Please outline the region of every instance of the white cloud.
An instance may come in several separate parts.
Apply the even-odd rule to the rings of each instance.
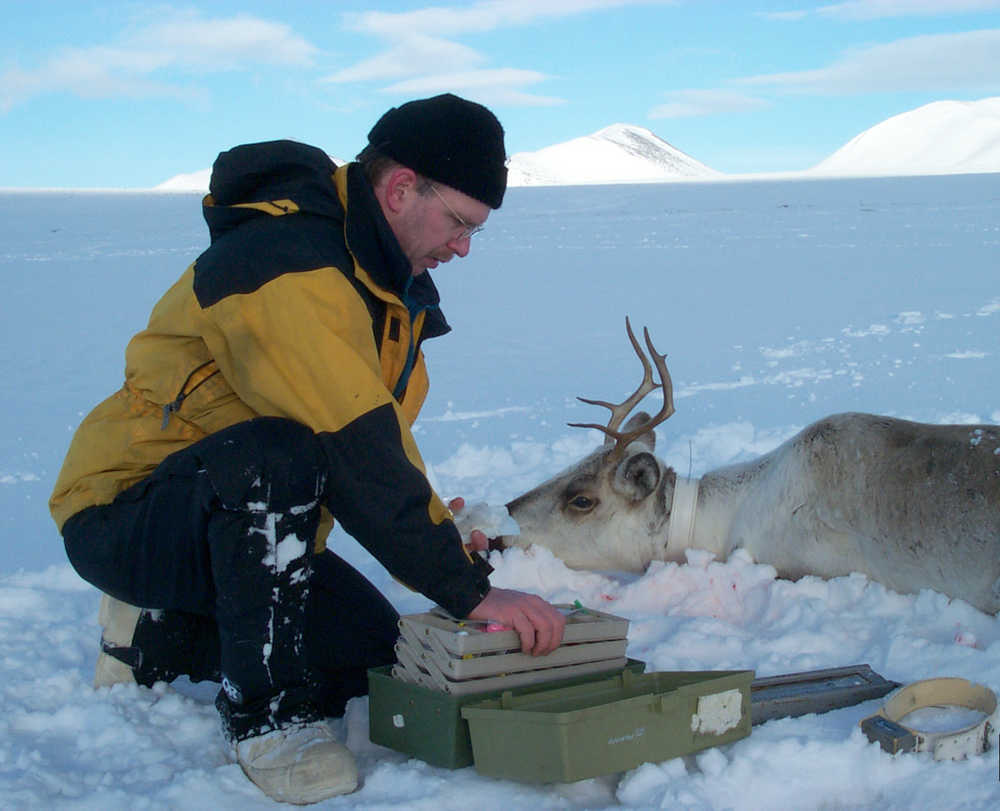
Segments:
[[[51,92],[68,91],[84,98],[122,96],[138,97],[161,96],[190,99],[204,97],[203,91],[180,87],[150,77],[160,71],[177,68],[194,73],[207,73],[260,64],[307,66],[317,52],[316,48],[285,25],[244,15],[228,18],[205,18],[195,13],[180,13],[133,31],[111,45],[64,49],[54,54],[36,69],[11,68],[0,74],[0,110],[6,110],[36,95]]]
[[[137,47],[159,51],[178,65],[216,70],[248,64],[309,65],[318,49],[303,38],[293,33],[287,25],[244,15],[228,18],[205,19],[190,13],[150,26],[139,32],[128,43]]]
[[[846,0],[846,2],[835,3],[820,7],[816,13],[833,18],[847,20],[869,20],[909,16],[932,16],[979,12],[1000,9],[1000,0]]]
[[[172,98],[189,102],[201,101],[205,97],[201,90],[180,87],[147,79],[140,75],[116,72],[92,59],[93,52],[67,51],[38,71],[30,72],[13,68],[0,75],[0,112],[5,112],[35,96],[49,92],[66,91],[83,98],[127,97],[132,98]]]
[[[995,90],[1000,80],[1000,28],[961,33],[919,36],[845,52],[837,61],[827,67],[804,71],[760,75],[735,80],[735,84],[769,88],[777,92],[821,94],[851,94],[894,91],[951,91],[974,92]]]
[[[427,65],[433,65],[437,71],[463,70],[480,65],[485,61],[485,57],[475,50],[448,40],[420,33],[408,33],[397,40],[386,50],[326,77],[322,81],[337,83],[368,81],[379,81],[414,75]]]
[[[740,112],[765,108],[770,106],[770,102],[763,99],[734,91],[720,89],[699,90],[691,89],[667,93],[668,101],[652,108],[648,113],[649,117],[655,119],[697,117],[723,113]]]
[[[518,88],[523,85],[536,83],[549,78],[544,74],[532,71],[507,68],[453,73],[431,74],[405,80],[383,88],[384,93],[431,94],[447,91],[459,92],[492,103],[503,103],[521,106],[553,106],[564,103],[563,99],[535,95],[524,92]]]
[[[555,18],[632,5],[673,4],[672,0],[483,0],[468,5],[434,6],[407,12],[394,13],[377,11],[344,14],[346,25],[353,30],[387,38],[399,37],[419,32],[443,36],[453,36],[494,30],[498,28],[520,26],[545,18]]]
[[[758,12],[756,16],[777,21],[798,21],[814,14],[840,21],[865,21],[892,18],[922,16],[940,16],[982,12],[1000,9],[1000,0],[847,0],[810,9],[798,9],[775,12]]]
[[[791,10],[793,11],[771,12],[757,12],[756,16],[766,19],[781,21],[797,21],[808,17],[810,12],[805,10]]]
[[[831,95],[856,95],[879,92],[923,92],[994,93],[1000,84],[1000,29],[988,29],[961,33],[918,36],[846,51],[830,65],[812,70],[767,74],[731,79],[725,88],[680,90],[667,93],[665,102],[649,110],[650,118],[679,118],[748,111],[765,108],[773,103],[763,96],[771,97],[790,94]]]
[[[12,68],[0,75],[0,110],[5,111],[35,96],[50,92],[66,91],[83,98],[131,97],[170,97],[192,101],[199,96],[199,92],[152,80],[146,76],[167,64],[160,54],[101,47],[89,49],[67,49],[52,57],[39,69],[30,71]]]
[[[533,94],[522,88],[550,78],[535,71],[510,67],[486,69],[487,56],[452,40],[460,36],[525,25],[541,20],[558,18],[631,5],[672,4],[673,0],[483,0],[468,5],[436,6],[398,13],[378,11],[344,14],[345,27],[383,40],[387,46],[380,53],[341,69],[325,77],[324,81],[336,83],[400,80],[382,88],[383,92],[409,92],[474,91],[479,99],[521,106],[543,106],[563,103],[561,99]]]

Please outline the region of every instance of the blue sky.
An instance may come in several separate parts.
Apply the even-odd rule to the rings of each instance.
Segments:
[[[942,99],[972,100],[1000,95],[1000,0],[849,0],[843,2],[672,0],[503,0],[431,5],[419,2],[259,2],[252,0],[175,3],[5,0],[0,31],[0,188],[150,187],[176,174],[207,168],[222,149],[245,142],[287,137],[313,143],[344,159],[361,149],[372,124],[385,109],[409,99],[450,91],[484,102],[497,112],[507,131],[507,152],[534,150],[622,122],[643,126],[719,172],[741,173],[799,170],[816,164],[857,134],[891,116]]]

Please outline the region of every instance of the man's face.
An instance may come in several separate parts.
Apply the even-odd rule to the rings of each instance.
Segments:
[[[394,217],[389,220],[394,234],[411,264],[414,276],[435,267],[440,263],[450,261],[454,256],[465,257],[470,249],[469,230],[486,222],[491,209],[485,204],[449,186],[435,183],[421,194],[413,183],[405,192]]]

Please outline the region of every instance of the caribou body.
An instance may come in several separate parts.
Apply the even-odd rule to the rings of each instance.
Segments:
[[[646,370],[641,387],[621,405],[586,400],[612,409],[609,426],[591,425],[608,435],[603,446],[577,464],[506,505],[522,532],[499,538],[500,546],[539,544],[550,549],[569,566],[583,569],[641,571],[652,561],[683,561],[686,548],[706,549],[722,560],[742,546],[757,562],[773,565],[780,577],[795,579],[804,575],[831,577],[860,572],[898,592],[915,592],[926,587],[963,600],[988,613],[1000,611],[1000,427],[989,425],[932,425],[861,413],[841,413],[820,420],[757,460],[710,471],[698,479],[683,479],[654,455],[654,427],[673,413],[671,384],[663,356],[657,354],[646,332],[646,343],[661,378],[653,381],[650,365],[629,326],[629,337]],[[641,411],[622,426],[626,416],[650,390],[663,387],[664,407],[653,419]]]

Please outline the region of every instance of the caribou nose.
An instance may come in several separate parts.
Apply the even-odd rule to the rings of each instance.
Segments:
[[[528,497],[529,493],[526,493],[513,499],[505,504],[508,514],[514,517],[515,512]]]
[[[506,536],[499,536],[488,539],[488,551],[502,551],[508,547],[507,541],[505,540]]]

